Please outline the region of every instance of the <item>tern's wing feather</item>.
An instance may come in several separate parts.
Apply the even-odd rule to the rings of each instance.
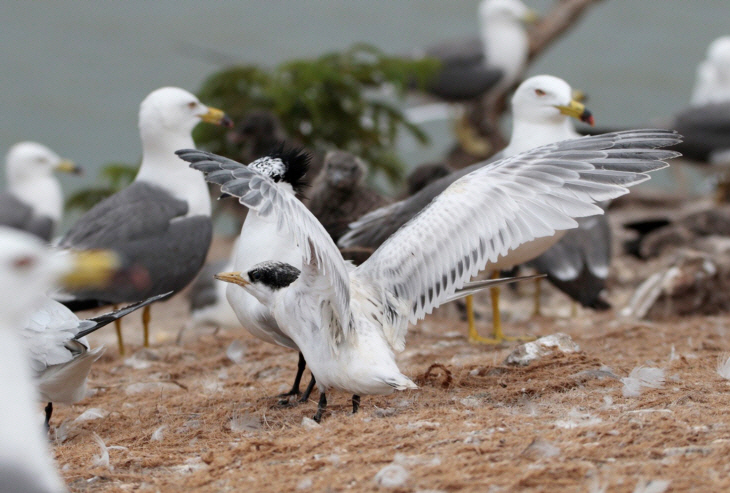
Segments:
[[[334,289],[334,307],[336,315],[345,331],[349,330],[350,312],[349,276],[345,262],[336,246],[324,228],[305,206],[292,194],[282,191],[271,178],[251,168],[208,152],[195,150],[181,150],[176,153],[194,168],[204,172],[207,181],[221,185],[221,191],[239,198],[240,203],[253,210],[263,217],[275,217],[279,229],[285,229],[291,233],[302,250],[305,264],[313,261],[320,273],[325,276]],[[340,334],[336,334],[336,339],[340,339]]]
[[[594,202],[611,199],[627,193],[627,187],[649,179],[647,173],[667,166],[664,160],[676,157],[677,153],[656,148],[676,144],[680,135],[666,130],[638,130],[582,138],[548,145],[484,166],[455,182],[387,241],[353,273],[353,277],[371,279],[384,288],[383,299],[394,295],[410,305],[409,321],[415,322],[448,298],[475,274],[524,242],[577,226],[574,218],[603,212]],[[398,324],[402,328],[396,339],[405,335],[405,324]]]

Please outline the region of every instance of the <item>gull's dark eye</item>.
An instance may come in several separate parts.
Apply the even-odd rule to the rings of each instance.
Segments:
[[[36,260],[33,256],[23,256],[13,259],[13,265],[16,269],[21,270],[25,270],[31,268],[35,264]]]
[[[535,93],[536,95],[541,97],[546,95],[546,92],[540,89],[535,89]]]
[[[187,106],[191,109],[195,109],[197,106],[197,102],[192,101],[190,102],[189,102]]]

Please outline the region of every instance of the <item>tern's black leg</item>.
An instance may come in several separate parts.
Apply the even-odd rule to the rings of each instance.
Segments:
[[[291,396],[299,395],[300,393],[299,389],[302,377],[306,366],[306,362],[304,358],[302,353],[300,351],[297,369],[297,373],[295,377],[294,383],[290,391],[278,395],[277,397],[284,399],[278,403],[280,405],[284,405],[288,404],[287,398]]]
[[[312,373],[311,379],[307,387],[299,400],[299,402],[307,402],[314,388],[316,381],[316,380],[313,374]]]
[[[320,396],[318,404],[317,413],[313,416],[313,420],[318,423],[321,422],[322,414],[326,408],[327,404],[326,393],[324,392],[320,392]]]
[[[48,402],[47,406],[45,408],[45,426],[47,432],[50,428],[50,421],[53,410],[52,402]]]
[[[353,414],[357,413],[358,410],[360,405],[360,396],[358,395],[353,395],[352,398],[352,402]]]

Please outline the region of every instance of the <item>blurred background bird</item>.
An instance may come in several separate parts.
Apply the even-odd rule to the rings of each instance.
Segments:
[[[50,241],[62,217],[63,209],[63,195],[60,184],[53,174],[54,171],[76,174],[80,174],[82,170],[71,161],[60,157],[44,145],[34,142],[27,141],[12,145],[5,158],[5,172],[8,190],[0,193],[0,225],[7,226],[29,232],[48,242]]]

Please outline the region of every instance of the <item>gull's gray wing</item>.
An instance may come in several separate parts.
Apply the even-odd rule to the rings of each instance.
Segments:
[[[181,290],[193,279],[203,265],[212,237],[212,223],[208,216],[186,216],[188,209],[187,203],[172,196],[160,187],[136,180],[131,185],[94,206],[78,220],[60,241],[59,248],[82,249],[106,248],[114,250],[127,262],[145,268],[150,277],[145,289],[130,282],[119,282],[102,289],[78,291],[73,293],[77,300],[99,300],[108,303],[118,303],[139,301],[161,293]]]
[[[503,73],[500,69],[487,66],[484,56],[482,43],[478,36],[461,40],[443,42],[432,46],[426,49],[424,56],[437,59],[440,63],[438,71],[428,83],[426,88],[429,93],[448,101],[460,101],[472,99],[480,96],[494,86],[501,80]]]
[[[393,297],[410,306],[409,321],[415,322],[444,301],[474,275],[521,244],[536,238],[555,235],[556,231],[577,227],[574,218],[603,213],[595,202],[612,199],[628,192],[627,187],[648,180],[647,172],[667,167],[665,160],[678,156],[676,152],[656,149],[678,143],[680,135],[667,130],[637,130],[576,139],[543,146],[482,167],[454,183],[426,208],[386,241],[370,258],[352,273],[353,281],[366,280],[382,288],[383,306],[393,306]],[[399,329],[393,338],[396,342],[405,335],[406,319],[393,323]],[[393,317],[404,317],[394,312]]]
[[[688,158],[707,162],[713,152],[730,149],[730,102],[726,103],[716,103],[690,108],[676,115],[673,127],[683,135],[683,142],[676,148]]]
[[[55,224],[52,218],[45,216],[36,215],[31,207],[24,203],[8,192],[0,193],[0,225],[6,226],[24,231],[33,234],[46,241],[50,241]]]
[[[528,263],[532,267],[538,271],[547,275],[552,284],[584,306],[600,309],[609,307],[605,301],[600,298],[600,293],[605,287],[611,259],[611,232],[607,217],[603,214],[578,219],[578,227],[567,232],[563,238],[546,252]]]
[[[195,281],[192,285],[188,293],[188,297],[190,302],[190,310],[193,311],[201,309],[205,307],[213,305],[218,301],[217,290],[218,281],[215,280],[214,275],[229,270],[225,267],[230,263],[230,259],[223,259],[217,261],[206,263],[200,271]]]
[[[193,150],[180,150],[175,152],[193,168],[204,172],[206,181],[221,185],[222,192],[239,198],[240,203],[264,217],[274,217],[280,230],[284,229],[290,232],[303,251],[303,263],[312,263],[327,280],[333,289],[333,303],[336,316],[340,323],[340,327],[335,328],[336,333],[332,334],[333,340],[339,341],[350,328],[350,285],[347,267],[339,251],[327,232],[302,202],[292,194],[284,191],[269,177],[244,165],[205,151]]]

